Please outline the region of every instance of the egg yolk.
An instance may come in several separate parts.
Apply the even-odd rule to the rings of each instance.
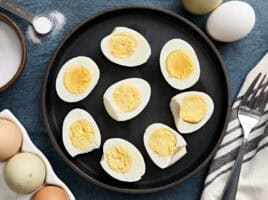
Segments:
[[[128,149],[125,147],[121,145],[116,145],[118,146],[111,147],[106,153],[106,158],[108,165],[113,171],[122,173],[128,171],[128,170],[131,166],[132,162],[132,158],[130,153]]]
[[[160,128],[156,130],[150,135],[149,141],[149,145],[152,150],[157,154],[160,156],[171,156],[174,152],[178,150],[176,147],[177,141],[176,136],[169,130],[165,128]]]
[[[183,99],[180,106],[180,115],[182,120],[186,122],[195,124],[196,123],[200,122],[205,117],[207,110],[207,106],[205,101],[201,96],[195,95],[191,95],[183,98]]]
[[[118,86],[113,93],[113,99],[117,107],[123,112],[130,112],[134,110],[140,105],[141,101],[141,96],[140,92],[137,87],[131,84],[122,84]]]
[[[179,50],[175,50],[168,55],[166,61],[166,66],[169,76],[174,78],[183,80],[191,76],[194,70],[193,62],[191,56],[185,51]]]
[[[69,129],[69,134],[70,140],[74,147],[80,150],[87,150],[89,147],[93,142],[95,133],[92,125],[89,121],[85,119],[80,119],[82,120],[78,120],[72,123]]]
[[[127,58],[133,55],[136,50],[137,46],[137,42],[135,38],[131,34],[123,32],[119,32],[121,33],[116,33],[111,35],[109,39],[109,50],[111,54],[117,58]]]
[[[66,69],[66,70],[64,74],[64,84],[66,89],[70,92],[76,94],[80,94],[86,91],[92,79],[90,71],[85,67],[83,66],[73,66]]]

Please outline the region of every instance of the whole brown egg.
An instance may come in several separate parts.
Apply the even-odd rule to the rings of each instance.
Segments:
[[[0,161],[3,161],[8,159],[13,156],[19,151],[22,144],[22,134],[19,128],[16,124],[9,120],[0,118]]]
[[[60,187],[56,186],[48,185],[49,186],[45,186],[35,193],[31,200],[69,200],[67,193]]]

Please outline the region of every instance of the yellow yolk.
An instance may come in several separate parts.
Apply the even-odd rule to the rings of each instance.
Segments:
[[[187,78],[193,74],[194,68],[192,59],[188,53],[184,51],[180,50],[175,50],[168,55],[166,61],[166,67],[168,72],[170,76],[174,78],[183,80]]]
[[[160,156],[171,156],[174,152],[178,150],[178,148],[176,148],[177,140],[175,135],[169,130],[165,128],[160,128],[156,130],[150,135],[149,141],[149,145],[152,150],[157,154]]]
[[[128,170],[131,166],[132,162],[132,158],[130,153],[128,149],[126,147],[119,145],[112,147],[106,152],[106,158],[108,165],[113,171],[122,173],[128,171]]]
[[[69,135],[71,142],[75,148],[82,150],[85,150],[89,148],[89,147],[92,143],[94,139],[94,135],[95,135],[94,129],[92,125],[88,120],[84,119],[80,120],[78,120],[72,123],[69,129]]]
[[[126,58],[132,56],[136,50],[137,46],[137,42],[135,38],[130,34],[128,33],[122,32],[120,33],[116,33],[111,35],[109,39],[109,50],[112,55],[118,58]]]
[[[205,117],[207,110],[207,106],[205,101],[201,96],[195,95],[191,95],[184,97],[180,106],[180,115],[183,121],[190,123],[197,123],[201,121]]]
[[[129,84],[122,84],[118,86],[113,93],[113,99],[117,107],[123,112],[130,112],[134,110],[140,105],[141,101],[141,96],[140,92],[136,86]]]
[[[72,93],[77,94],[83,93],[88,87],[92,78],[91,75],[90,71],[85,67],[81,66],[74,66],[67,68],[64,74],[64,85],[67,90]]]

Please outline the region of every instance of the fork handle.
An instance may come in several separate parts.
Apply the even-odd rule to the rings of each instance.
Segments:
[[[242,164],[243,162],[243,158],[246,141],[244,139],[239,149],[239,152],[229,177],[224,189],[222,197],[222,200],[235,200],[236,198],[237,191],[239,180],[241,169]]]

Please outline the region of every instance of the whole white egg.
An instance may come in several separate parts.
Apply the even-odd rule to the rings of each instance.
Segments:
[[[103,96],[103,100],[105,108],[107,112],[114,120],[119,121],[126,121],[131,119],[135,117],[142,112],[148,103],[150,99],[151,95],[151,88],[148,82],[142,79],[138,78],[128,78],[117,82],[111,85],[105,92]]]
[[[112,32],[112,33],[102,39],[100,46],[102,52],[106,58],[112,62],[122,66],[133,67],[141,65],[147,62],[151,54],[151,48],[148,42],[141,33],[129,28],[125,27],[116,27]]]
[[[187,42],[181,39],[172,39],[167,42],[163,47],[160,54],[160,68],[163,76],[167,83],[172,87],[179,90],[183,90],[188,88],[192,86],[199,80],[200,74],[200,68],[198,59],[194,50],[191,45]],[[178,53],[177,58],[173,53]],[[188,73],[183,73],[188,70]],[[171,54],[172,55],[172,61],[171,59]],[[178,55],[181,53],[183,55]],[[172,70],[173,71],[169,71],[169,69]],[[170,59],[172,62],[169,62]],[[184,62],[180,61],[184,60]]]
[[[79,108],[75,108],[68,113],[63,121],[62,132],[63,143],[68,153],[73,157],[80,154],[87,153],[91,151],[100,147],[101,141],[101,134],[98,126],[94,119],[88,112],[84,110]]]
[[[146,167],[145,169],[145,164],[144,159],[142,155],[138,149],[132,144],[126,140],[119,138],[113,138],[106,140],[103,146],[103,155],[101,159],[100,163],[105,172],[114,178],[121,181],[128,182],[135,182],[140,180],[145,173]]]
[[[153,123],[146,128],[144,135],[144,145],[147,152],[152,160],[159,168],[163,169],[168,167],[172,165],[178,161],[180,159],[187,153],[186,146],[186,142],[180,134],[176,131],[164,124],[160,123]],[[162,141],[155,141],[159,148],[164,149],[170,149],[171,145],[167,141],[167,140],[171,135],[171,133],[174,137],[174,148],[170,154],[171,155],[161,155],[150,146],[150,142],[153,134],[158,133],[155,131],[162,131],[159,135],[155,135]]]
[[[224,3],[214,10],[210,15],[207,21],[206,28],[209,35],[214,39],[218,41],[225,42],[230,42],[242,39],[244,37],[249,34],[249,32],[253,29],[255,22],[255,12],[253,8],[247,3],[242,1],[230,1],[225,3]]]
[[[73,102],[77,102],[87,97],[91,92],[97,84],[100,76],[100,72],[97,65],[91,58],[83,56],[79,56],[73,58],[69,60],[63,65],[58,73],[56,80],[56,91],[58,95],[63,101],[71,103]],[[77,91],[74,90],[77,89]]]
[[[188,92],[184,92],[177,95],[171,98],[170,105],[171,112],[173,116],[176,127],[179,132],[183,134],[191,133],[196,131],[206,124],[207,122],[211,117],[213,113],[214,109],[214,103],[210,96],[203,92],[195,91],[190,91]],[[186,119],[182,119],[182,112],[184,112],[184,115],[188,118]],[[196,120],[196,119],[200,114],[200,112],[202,117]],[[184,100],[185,100],[187,99],[186,105],[183,105]],[[194,121],[186,121],[192,119]],[[190,98],[190,102],[188,98],[188,96]],[[185,108],[182,107],[184,106]]]

